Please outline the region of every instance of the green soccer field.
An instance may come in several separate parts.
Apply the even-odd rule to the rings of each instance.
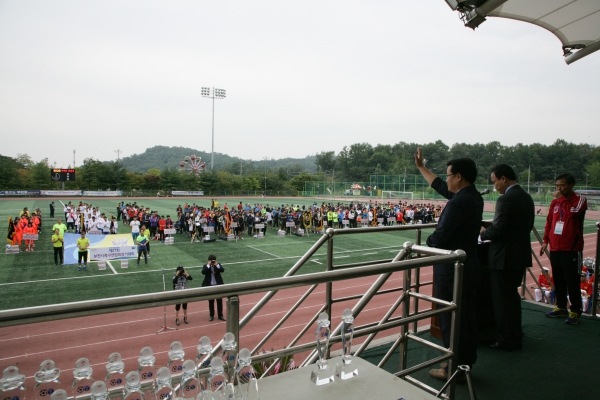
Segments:
[[[34,210],[38,206],[45,216],[41,233],[34,252],[24,252],[17,254],[0,254],[0,289],[4,295],[0,297],[0,309],[8,309],[163,291],[162,271],[164,267],[167,290],[172,290],[171,279],[177,266],[182,264],[193,277],[190,287],[200,287],[202,279],[200,271],[209,254],[215,254],[225,268],[224,279],[226,283],[242,282],[283,276],[320,236],[313,235],[301,237],[295,236],[278,237],[275,230],[268,230],[265,239],[246,238],[237,242],[216,241],[211,243],[192,243],[183,235],[175,235],[175,244],[167,245],[152,241],[149,264],[137,266],[130,260],[128,269],[121,269],[119,261],[110,262],[105,271],[99,271],[96,262],[89,263],[87,271],[78,271],[77,265],[54,266],[51,238],[51,227],[54,222],[48,217],[50,200],[45,199],[0,200],[0,217],[6,222],[10,216],[18,215],[24,206]],[[391,258],[407,240],[415,241],[415,231],[346,235],[335,238],[334,264],[341,264]],[[210,205],[210,199],[171,199],[146,198],[136,200],[139,205],[147,206],[163,215],[176,216],[176,206],[194,202],[206,207]],[[291,204],[310,205],[315,200],[299,198],[257,199],[220,198],[219,204],[237,205],[239,201],[272,205]],[[324,271],[326,247],[322,247],[312,259],[300,270],[299,274]],[[92,203],[109,215],[116,212],[117,199],[93,199]],[[543,229],[545,218],[536,217],[536,228]],[[62,216],[62,208],[57,200],[56,217]],[[119,226],[119,233],[129,233],[128,226]],[[586,233],[594,231],[594,224],[590,222],[586,227]],[[423,243],[432,230],[425,230],[422,237]],[[492,219],[493,213],[484,213],[484,219]]]

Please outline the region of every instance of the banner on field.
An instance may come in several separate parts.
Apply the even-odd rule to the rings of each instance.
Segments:
[[[89,260],[103,260],[122,259],[126,259],[133,258],[137,257],[137,246],[120,246],[116,247],[111,247],[91,248],[89,251]]]
[[[173,191],[171,192],[173,196],[203,196],[205,192],[201,191]]]
[[[40,195],[40,191],[38,190],[8,190],[4,191],[0,191],[0,196],[19,196],[36,195]]]
[[[45,196],[81,196],[83,191],[79,190],[43,190],[42,189],[41,194]]]
[[[122,196],[122,191],[84,191],[83,194],[85,196],[110,197],[113,197]]]
[[[92,259],[90,256],[92,249],[99,249],[103,251],[110,248],[114,248],[131,247],[136,248],[135,255],[130,257],[117,257],[120,258],[131,258],[137,256],[137,250],[131,234],[118,234],[114,235],[86,235],[86,237],[90,242],[90,246],[88,249],[88,260]],[[77,240],[82,237],[80,234],[70,233],[65,233],[64,238],[64,264],[77,264],[78,255]]]

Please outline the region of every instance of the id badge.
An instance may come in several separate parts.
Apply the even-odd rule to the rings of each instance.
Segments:
[[[554,234],[558,235],[562,235],[564,224],[564,222],[562,221],[558,221],[555,226]]]

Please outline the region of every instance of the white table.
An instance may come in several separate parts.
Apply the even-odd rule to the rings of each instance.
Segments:
[[[258,381],[259,395],[262,400],[278,399],[297,400],[342,399],[346,400],[357,399],[421,400],[436,400],[434,396],[356,356],[351,363],[356,363],[359,376],[343,381],[336,377],[335,381],[327,385],[317,386],[310,380],[311,372],[317,365],[312,365],[272,376]],[[329,365],[335,372],[335,367],[340,358],[336,357],[327,361]]]

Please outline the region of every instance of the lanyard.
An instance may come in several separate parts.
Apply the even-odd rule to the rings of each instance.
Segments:
[[[563,205],[564,201],[563,203],[562,201],[559,207],[560,221],[563,221],[564,214]]]

